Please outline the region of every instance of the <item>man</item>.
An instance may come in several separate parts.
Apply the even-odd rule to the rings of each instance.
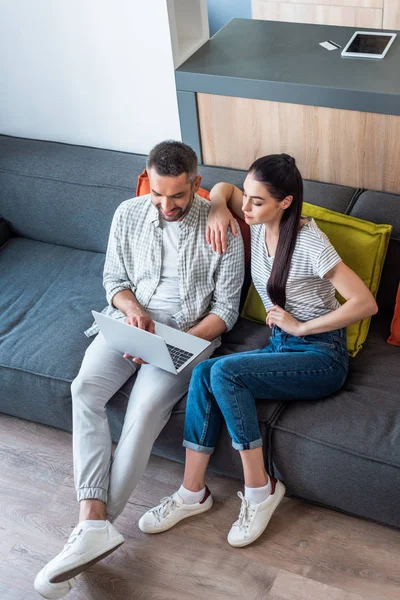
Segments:
[[[146,467],[153,444],[169,418],[173,407],[187,391],[192,370],[197,363],[209,357],[220,344],[220,335],[233,326],[238,316],[240,292],[244,274],[244,252],[241,238],[230,234],[227,253],[217,254],[206,242],[206,227],[210,204],[196,194],[201,180],[197,170],[197,156],[190,147],[180,142],[167,141],[159,144],[150,152],[147,163],[151,191],[149,195],[124,201],[118,208],[112,222],[106,257],[103,282],[109,306],[102,312],[112,317],[153,333],[156,320],[212,342],[206,350],[177,376],[111,349],[100,333],[87,349],[78,375],[72,384],[74,473],[79,505],[79,521],[62,552],[46,565],[35,578],[35,589],[46,598],[62,598],[73,586],[75,576],[119,547],[125,540],[112,524],[122,511]],[[106,411],[106,404],[122,385],[137,372],[130,396],[119,443],[112,458],[112,443]],[[89,336],[99,332],[95,324],[85,333]]]

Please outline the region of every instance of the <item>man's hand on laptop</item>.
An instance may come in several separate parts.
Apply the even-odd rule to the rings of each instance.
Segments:
[[[151,333],[155,333],[155,326],[154,322],[151,317],[146,311],[142,310],[134,310],[127,313],[125,321],[128,324],[147,331]],[[137,357],[133,357],[126,353],[123,356],[130,359],[134,362],[138,364],[148,364],[141,359]]]
[[[127,324],[132,325],[140,329],[143,329],[151,333],[155,333],[155,326],[154,322],[151,317],[146,311],[142,310],[137,310],[133,311],[127,312],[125,321]]]

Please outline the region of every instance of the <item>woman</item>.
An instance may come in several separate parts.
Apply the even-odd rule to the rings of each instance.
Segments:
[[[211,208],[208,225],[208,242],[217,250],[225,250],[227,226],[237,235],[237,226],[227,207],[248,223],[251,229],[251,269],[253,282],[267,310],[266,323],[272,330],[269,344],[263,349],[213,358],[200,364],[194,369],[189,390],[183,444],[186,448],[186,463],[183,484],[180,489],[142,517],[138,525],[145,533],[157,533],[168,529],[184,518],[204,512],[212,507],[212,496],[205,484],[205,475],[210,456],[215,447],[223,418],[232,438],[233,447],[239,451],[243,465],[245,492],[238,494],[242,502],[239,517],[229,532],[228,541],[232,546],[240,547],[250,544],[262,534],[285,492],[283,483],[268,476],[265,469],[261,439],[254,398],[284,401],[320,399],[338,391],[345,381],[348,369],[345,327],[377,312],[377,306],[371,293],[358,276],[344,264],[324,233],[320,231],[314,220],[302,216],[303,188],[302,178],[293,158],[285,154],[264,156],[253,163],[245,180],[243,192],[229,183],[216,184],[211,193]],[[336,299],[335,290],[347,300],[341,307]]]

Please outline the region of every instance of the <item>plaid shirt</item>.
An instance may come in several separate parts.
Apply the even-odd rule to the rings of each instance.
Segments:
[[[172,316],[180,330],[187,331],[210,313],[218,315],[226,324],[227,331],[231,329],[237,320],[241,288],[244,276],[244,250],[240,232],[237,238],[228,230],[228,247],[226,253],[219,255],[210,248],[205,239],[207,220],[211,204],[195,194],[189,211],[180,223],[180,229],[178,253],[178,268],[181,304],[182,310]],[[130,289],[143,308],[147,307],[160,281],[162,261],[163,236],[158,209],[153,206],[150,194],[125,201],[117,208],[112,222],[107,251],[103,276],[103,283],[109,305],[103,310],[104,314],[116,318],[124,318],[124,314],[112,305],[113,297],[122,290]],[[94,323],[85,333],[89,337],[99,331],[98,326]]]

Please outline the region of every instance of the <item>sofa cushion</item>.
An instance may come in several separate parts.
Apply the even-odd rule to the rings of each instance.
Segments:
[[[145,155],[67,144],[6,136],[0,136],[0,170],[17,173],[28,177],[33,176],[71,182],[84,185],[127,189],[135,191],[137,177],[143,169],[146,159]]]
[[[0,298],[0,365],[11,369],[27,371],[47,377],[71,381],[77,373],[88,341],[83,332],[92,323],[90,309],[101,310],[105,303],[105,294],[101,283],[104,260],[104,254],[87,252],[21,238],[14,236],[0,253],[0,279],[2,283],[2,292]]]
[[[397,289],[400,277],[400,195],[389,194],[381,192],[365,191],[358,198],[351,210],[350,214],[355,217],[372,221],[376,223],[391,223],[393,227],[392,233],[382,274],[377,300],[380,311],[393,315],[396,298]]]
[[[398,384],[399,350],[386,343],[391,321],[385,317],[375,316],[372,321],[370,332],[364,350],[351,361],[348,379],[340,391],[327,399],[314,402],[294,402],[287,405],[273,426],[274,459],[276,471],[287,483],[289,492],[314,501],[385,522],[398,525],[398,516],[393,510],[393,490],[397,489],[397,497],[400,492],[400,417]]]
[[[400,407],[398,395],[398,381],[399,353],[397,348],[389,346],[386,342],[391,322],[384,318],[374,317],[369,337],[364,351],[351,360],[348,378],[341,390],[330,398],[316,402],[294,403],[289,405],[276,426],[305,437],[344,448],[350,452],[362,454],[374,460],[389,461],[400,468]],[[358,427],[360,418],[363,418],[364,427]],[[332,414],[335,419],[335,427],[332,427]]]
[[[0,136],[0,214],[7,220],[18,235],[41,241],[105,253],[111,220],[116,208],[122,201],[135,196],[136,180],[145,167],[146,156],[121,152],[4,136]],[[346,211],[356,190],[347,187],[308,181],[304,181],[305,199],[312,204],[318,204],[340,212]],[[246,175],[246,171],[207,166],[200,166],[199,171],[203,178],[202,187],[210,190],[215,183],[225,180],[241,187]]]
[[[0,214],[8,221],[17,235],[49,243],[98,252],[106,252],[109,230],[113,214],[121,202],[135,196],[137,177],[145,166],[146,156],[83,147],[0,136]]]
[[[3,284],[0,298],[0,411],[11,415],[72,431],[72,412],[70,386],[80,367],[84,353],[91,341],[82,333],[92,322],[91,309],[101,310],[105,304],[105,293],[101,283],[104,260],[103,254],[82,251],[21,238],[13,237],[0,252],[0,280]],[[113,430],[120,430],[124,413],[114,409],[111,415],[111,426]],[[122,407],[126,401],[128,392],[123,388],[112,398],[111,406]]]

